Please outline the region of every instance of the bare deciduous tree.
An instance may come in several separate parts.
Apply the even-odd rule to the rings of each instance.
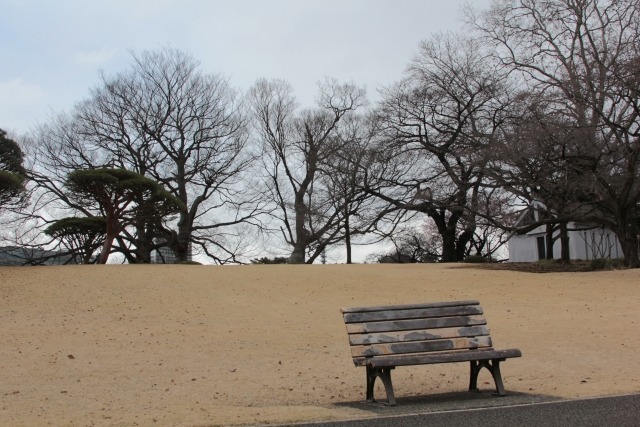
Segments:
[[[368,189],[381,198],[408,212],[426,214],[435,224],[442,239],[441,261],[449,262],[462,260],[474,235],[480,198],[484,181],[485,153],[502,119],[502,111],[505,105],[504,76],[496,70],[482,47],[471,39],[453,35],[438,35],[420,44],[420,52],[410,65],[406,77],[399,83],[386,90],[380,110],[380,124],[384,137],[379,143],[380,155],[377,170],[377,182]]]
[[[563,156],[564,166],[572,170],[575,176],[580,176],[581,194],[588,199],[590,206],[587,212],[581,213],[581,220],[598,222],[612,229],[621,241],[626,264],[633,267],[640,266],[638,255],[638,236],[640,232],[640,163],[640,130],[637,77],[640,39],[640,2],[636,0],[601,1],[597,0],[554,0],[542,2],[531,0],[496,0],[484,14],[469,14],[470,20],[484,38],[484,42],[495,48],[498,59],[516,75],[520,77],[521,89],[533,94],[544,94],[571,127],[574,144]]]
[[[341,151],[347,150],[352,141],[345,130],[347,119],[365,103],[365,91],[353,84],[340,84],[334,80],[328,80],[321,84],[316,108],[299,111],[290,86],[282,80],[269,80],[262,79],[255,84],[249,93],[255,119],[257,136],[260,142],[267,196],[277,210],[275,218],[280,224],[279,228],[286,243],[292,247],[289,263],[312,263],[326,247],[344,239],[343,227],[348,204],[355,200],[348,194],[348,189],[339,182],[332,163]],[[336,192],[344,192],[342,197],[336,197]]]
[[[402,215],[397,209],[366,191],[366,181],[372,160],[372,154],[369,150],[369,146],[375,135],[375,119],[370,115],[349,115],[336,131],[335,142],[339,148],[329,156],[324,172],[320,178],[329,191],[329,195],[334,199],[334,206],[343,209],[341,231],[346,252],[346,264],[352,264],[352,247],[355,241],[360,245],[370,245],[385,240],[394,229]]]
[[[189,53],[165,48],[133,55],[133,65],[129,70],[114,76],[103,75],[101,85],[92,90],[90,98],[77,106],[70,117],[51,123],[40,131],[39,170],[38,182],[59,200],[63,196],[60,190],[61,177],[78,168],[116,167],[134,171],[157,181],[182,202],[177,221],[171,226],[164,225],[160,230],[145,221],[137,221],[118,238],[137,248],[135,257],[129,261],[149,262],[151,252],[159,240],[173,249],[178,260],[186,260],[193,244],[219,263],[237,260],[238,251],[231,241],[236,226],[252,221],[260,206],[244,197],[244,173],[252,159],[245,148],[247,141],[246,122],[238,95],[224,77],[200,73],[198,63]]]
[[[571,124],[565,120],[563,112],[554,108],[554,103],[547,100],[543,94],[520,93],[512,104],[510,118],[503,124],[500,138],[495,138],[488,163],[487,175],[501,188],[515,195],[527,203],[526,209],[538,211],[537,219],[523,224],[503,227],[514,232],[524,233],[541,226],[547,226],[546,253],[548,259],[553,259],[553,248],[555,240],[559,238],[561,242],[561,260],[566,263],[570,263],[568,223],[573,220],[588,213],[590,204],[585,203],[586,196],[582,193],[583,187],[581,175],[584,171],[579,168],[577,162],[568,159],[579,159],[580,143]]]

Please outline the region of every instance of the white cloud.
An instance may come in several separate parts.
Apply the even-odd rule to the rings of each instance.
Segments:
[[[108,74],[126,70],[131,61],[128,50],[156,49],[167,45],[192,52],[202,63],[201,71],[223,74],[230,77],[232,84],[246,90],[260,77],[279,77],[290,81],[301,104],[310,107],[316,94],[316,82],[328,76],[366,86],[372,99],[376,99],[376,89],[400,78],[406,65],[415,53],[418,43],[432,32],[462,27],[456,18],[458,7],[467,0],[348,0],[233,0],[114,0],[106,1],[66,0],[61,2],[33,1],[5,2],[0,19],[0,31],[10,43],[0,44],[3,62],[0,72],[0,127],[32,125],[54,111],[69,110],[87,94],[89,88],[99,83],[99,69]],[[490,0],[470,0],[479,7],[487,6]]]
[[[0,128],[9,131],[13,131],[18,133],[23,132],[32,124],[32,119],[35,111],[41,111],[45,93],[40,86],[23,81],[21,78],[15,78],[10,80],[0,81]]]
[[[73,61],[77,64],[84,66],[88,66],[93,67],[101,65],[106,63],[110,61],[116,54],[116,50],[103,47],[99,50],[87,51],[80,51],[76,52],[73,56]]]
[[[16,78],[10,80],[0,81],[0,128],[10,132],[20,133],[26,131],[29,126],[33,124],[34,112],[42,110],[45,94],[41,87],[31,83],[26,82],[20,78]]]
[[[20,108],[30,106],[40,101],[44,97],[44,92],[39,86],[24,81],[20,78],[15,78],[7,81],[0,81],[0,109],[3,105],[6,108]]]

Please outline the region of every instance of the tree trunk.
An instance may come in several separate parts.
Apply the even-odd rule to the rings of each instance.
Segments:
[[[640,231],[637,226],[629,224],[628,225],[623,222],[622,226],[616,228],[614,231],[619,239],[624,256],[624,265],[630,268],[640,268],[639,249],[639,245],[638,234]]]
[[[627,267],[632,268],[640,268],[640,263],[638,245],[638,238],[630,236],[620,243],[621,244],[625,260],[624,259],[624,263]]]
[[[299,239],[294,246],[294,248],[289,258],[288,263],[291,264],[305,264],[305,259],[306,245],[300,243]]]
[[[80,255],[81,261],[79,261],[83,264],[90,264],[94,253],[93,250],[95,249],[92,245],[88,244],[86,245],[85,245]]]
[[[456,244],[456,262],[463,261],[466,257],[470,248],[467,246],[472,239],[475,231],[475,225],[469,227],[457,237]],[[480,251],[478,251],[478,255],[481,255]]]
[[[153,244],[151,233],[149,231],[150,227],[143,223],[136,225],[136,232],[137,238],[135,243],[136,245],[135,253],[136,257],[136,263],[151,264],[151,248]]]
[[[442,255],[441,262],[455,262],[459,261],[457,254],[456,235],[455,228],[453,229],[447,228],[444,233],[441,234],[443,242],[442,243]]]
[[[568,231],[567,222],[564,221],[560,223],[560,230],[561,252],[561,262],[564,264],[571,264],[569,241],[569,235]]]
[[[295,214],[295,227],[296,239],[293,243],[293,249],[288,262],[290,264],[304,264],[305,262],[306,251],[310,238],[310,232],[305,227],[305,220],[307,217],[307,207],[304,201],[304,190],[298,190],[294,204]]]
[[[351,240],[350,229],[349,216],[348,213],[345,217],[345,234],[346,256],[346,263],[348,264],[352,264],[352,255]]]
[[[457,219],[453,218],[453,213],[448,222],[446,219],[446,214],[442,211],[432,210],[426,213],[434,222],[442,239],[442,253],[440,258],[440,262],[455,262],[459,261],[458,256],[458,252],[456,231]]]
[[[179,240],[175,247],[174,252],[176,258],[176,262],[182,262],[189,261],[189,244],[188,240],[186,241],[180,239],[180,237],[179,236]]]
[[[191,233],[191,221],[188,213],[186,212],[181,213],[181,218],[178,224],[178,232],[175,236],[176,238],[172,245],[171,249],[172,249],[176,258],[176,262],[182,262],[189,261],[189,245]]]
[[[554,225],[552,224],[547,224],[545,232],[545,260],[554,260],[554,235],[553,237]]]
[[[118,235],[120,231],[119,228],[118,220],[111,215],[107,214],[106,218],[106,224],[105,241],[98,260],[98,264],[106,264],[110,255],[114,240]]]

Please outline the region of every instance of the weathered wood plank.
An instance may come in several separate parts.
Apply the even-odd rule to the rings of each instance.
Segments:
[[[439,328],[459,327],[470,326],[485,325],[486,321],[483,315],[473,315],[471,316],[460,316],[435,318],[402,320],[362,323],[352,323],[346,324],[347,332],[350,334],[398,331],[417,330]]]
[[[419,341],[380,344],[351,346],[352,357],[392,355],[412,353],[433,352],[485,348],[491,347],[491,339],[488,335],[487,336],[471,337],[456,338],[441,340]]]
[[[357,357],[352,359],[356,366],[364,366],[381,367],[431,364],[465,362],[476,360],[504,360],[508,358],[521,357],[523,353],[518,349],[507,349],[503,350],[483,349],[477,350],[467,350],[452,352],[428,353],[420,353],[405,355],[395,355],[371,357]]]
[[[415,304],[393,305],[380,306],[362,307],[351,307],[341,308],[342,313],[366,312],[377,311],[399,310],[419,308],[431,308],[466,305],[479,305],[479,301],[475,300],[466,300],[462,301],[441,302],[431,303],[419,303]]]
[[[397,310],[375,311],[352,313],[343,313],[345,323],[356,323],[390,320],[397,320],[421,318],[430,318],[454,316],[476,315],[483,314],[482,308],[478,305],[465,305],[461,306],[445,307],[416,308]]]
[[[386,343],[413,341],[418,341],[453,338],[460,337],[469,337],[489,335],[489,330],[485,325],[480,326],[460,327],[449,328],[416,330],[380,333],[353,334],[349,335],[349,340],[351,345]]]

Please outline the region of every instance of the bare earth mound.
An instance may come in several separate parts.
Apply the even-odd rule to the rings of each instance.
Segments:
[[[537,393],[569,398],[640,392],[640,340],[636,339],[640,321],[640,270],[600,272],[536,274],[445,265],[341,265],[333,266],[110,266],[0,267],[0,418],[2,425],[230,425],[362,417],[371,415],[341,403],[364,400],[364,369],[353,367],[339,307],[469,299],[481,301],[497,347],[522,349],[523,358],[507,360],[501,367],[507,392]],[[466,364],[398,368],[393,375],[398,398],[464,390],[468,383]]]

